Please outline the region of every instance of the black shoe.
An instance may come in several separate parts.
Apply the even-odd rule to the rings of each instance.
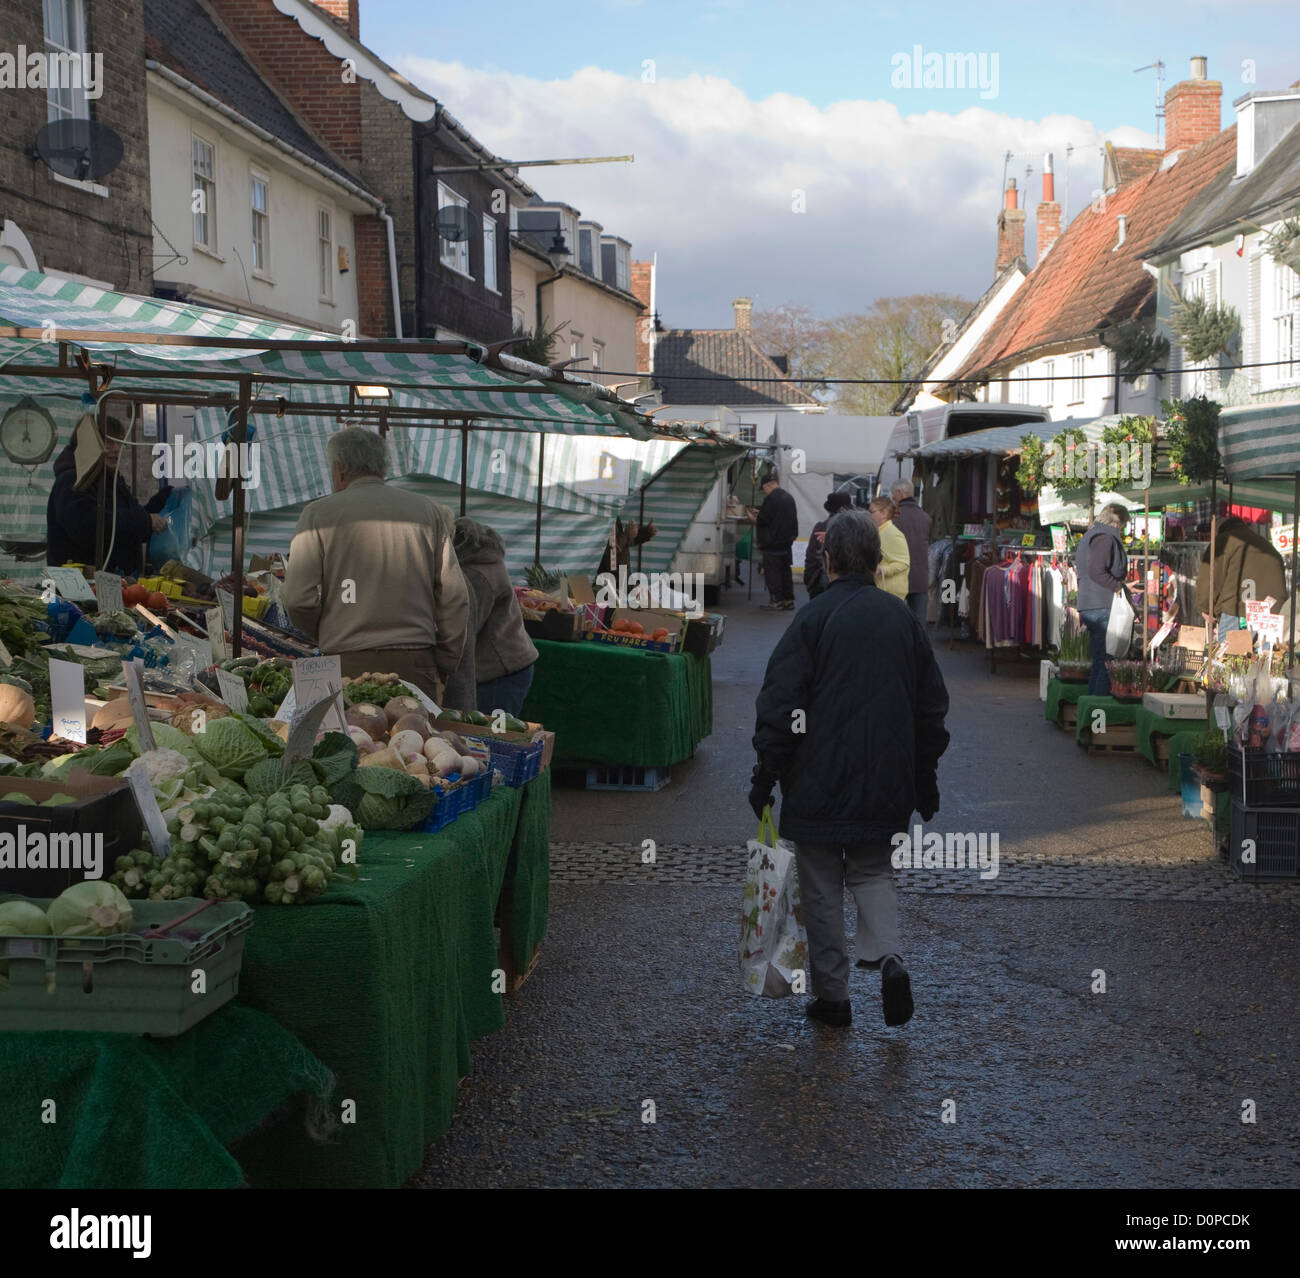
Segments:
[[[760,610],[769,612],[782,611],[785,609],[782,603],[773,601],[766,604],[760,605]]]
[[[883,959],[872,960],[858,959],[856,962],[856,968],[878,971],[880,970]]]
[[[882,1002],[886,1026],[896,1027],[907,1023],[913,1015],[914,1009],[909,976],[897,955],[887,955],[882,961]]]
[[[805,1012],[808,1017],[833,1027],[843,1028],[851,1025],[851,1005],[848,1000],[834,1001],[818,998],[806,1005]]]
[[[782,601],[779,606],[782,610],[791,611],[795,609],[795,603],[793,599]]]

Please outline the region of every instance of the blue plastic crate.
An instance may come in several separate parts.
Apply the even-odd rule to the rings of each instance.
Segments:
[[[471,811],[490,795],[492,778],[490,772],[484,771],[473,779],[457,785],[439,798],[430,816],[421,827],[422,832],[433,833],[440,831],[465,812]]]
[[[662,790],[670,781],[670,768],[666,766],[648,766],[614,765],[589,767],[587,771],[586,788],[592,790],[636,791],[651,792]]]
[[[536,778],[540,774],[542,757],[545,747],[544,741],[521,743],[504,741],[494,738],[483,738],[490,748],[492,769],[502,774],[504,784],[511,788],[519,788]]]

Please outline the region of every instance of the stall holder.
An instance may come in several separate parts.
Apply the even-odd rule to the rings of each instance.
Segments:
[[[68,1033],[0,1034],[0,1085],[11,1100],[37,1088],[40,1096],[25,1107],[19,1140],[10,1135],[0,1150],[0,1184],[52,1187],[233,1186],[368,1188],[400,1186],[421,1167],[428,1146],[451,1125],[459,1079],[470,1071],[470,1043],[504,1024],[501,972],[526,966],[546,928],[549,856],[549,774],[520,790],[501,789],[438,835],[370,833],[362,845],[357,883],[335,883],[313,903],[291,908],[258,905],[247,942],[238,998],[187,1033],[168,1040]],[[313,1129],[333,1128],[327,1144],[310,1137],[298,1096],[316,1097]],[[40,1124],[41,1098],[60,1104],[58,1127]],[[498,919],[511,951],[501,955],[495,929]]]

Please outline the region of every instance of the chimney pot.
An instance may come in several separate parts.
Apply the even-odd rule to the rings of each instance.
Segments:
[[[1218,135],[1222,86],[1220,82],[1207,78],[1207,59],[1202,56],[1192,57],[1190,78],[1170,87],[1165,98],[1166,157],[1189,149]]]
[[[1190,61],[1190,78],[1194,80],[1203,80],[1207,79],[1207,67],[1208,65],[1206,56],[1193,56]]]
[[[1018,198],[1016,182],[1014,178],[1010,178],[1008,182],[1005,194],[1005,208],[1012,211],[1018,207]]]
[[[752,298],[735,298],[733,303],[735,330],[739,332],[748,333],[750,329],[750,321],[752,306]]]
[[[1055,201],[1054,186],[1054,155],[1049,152],[1044,155],[1042,198],[1036,208],[1037,240],[1037,263],[1040,264],[1061,234],[1061,206]]]

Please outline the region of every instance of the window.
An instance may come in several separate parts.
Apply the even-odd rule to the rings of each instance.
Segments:
[[[593,371],[598,370],[603,366],[604,358],[604,344],[594,340],[592,344],[591,367]]]
[[[616,287],[628,292],[630,285],[629,248],[624,245],[618,245],[616,251]]]
[[[269,271],[270,234],[269,229],[269,190],[268,181],[259,175],[251,174],[250,181],[251,229],[252,237],[252,262],[254,271],[265,273]]]
[[[194,220],[194,244],[216,252],[216,239],[215,145],[194,133],[192,137],[192,177],[191,204]]]
[[[482,219],[483,227],[483,279],[485,287],[495,292],[498,291],[496,221],[491,217],[485,214]]]
[[[84,73],[87,61],[82,56],[87,50],[86,24],[83,0],[44,0],[44,49],[47,56],[47,118],[49,122],[67,119],[88,119],[90,113],[85,90]]]
[[[570,359],[577,361],[582,359],[582,334],[575,332],[571,334],[570,351]]]
[[[579,227],[579,242],[578,265],[581,270],[590,276],[598,274],[595,266],[598,246],[597,232],[592,227]]]
[[[468,239],[461,241],[452,241],[439,237],[439,259],[441,264],[467,277],[471,277],[469,247]],[[438,187],[438,203],[439,211],[448,207],[468,208],[468,200],[439,182]]]
[[[328,209],[318,208],[318,258],[319,294],[321,301],[333,301],[333,254],[332,215]]]
[[[739,438],[742,442],[751,443],[756,443],[756,426],[752,424],[739,424]]]
[[[1070,358],[1070,397],[1068,403],[1073,404],[1081,403],[1085,399],[1084,355],[1075,355]]]
[[[1030,403],[1030,366],[1026,365],[1017,370],[1015,378],[1015,397],[1014,402],[1024,404]]]
[[[1300,284],[1300,278],[1292,268],[1268,259],[1271,277],[1270,300],[1265,320],[1266,330],[1264,343],[1263,362],[1272,366],[1263,368],[1266,381],[1276,385],[1285,385],[1296,381],[1296,336],[1295,311]]]
[[[1038,384],[1043,388],[1043,403],[1050,405],[1054,402],[1055,391],[1054,386],[1054,360],[1049,360],[1044,363],[1044,380]]]

